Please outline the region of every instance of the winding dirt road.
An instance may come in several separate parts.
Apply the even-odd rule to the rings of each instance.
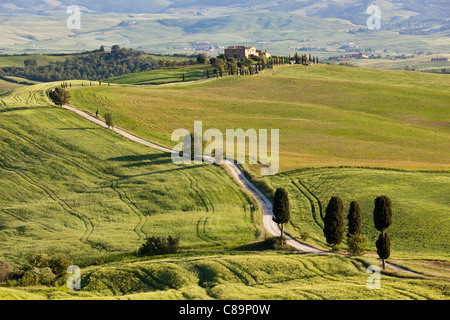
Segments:
[[[263,193],[250,182],[245,176],[241,169],[233,162],[225,160],[224,165],[228,167],[236,181],[244,188],[251,193],[261,206],[263,213],[263,224],[266,230],[273,236],[281,236],[281,231],[278,225],[273,221],[272,204]],[[172,153],[172,150],[152,143],[122,130],[117,128],[112,128],[113,131],[132,141],[136,142],[142,145],[167,153]],[[285,233],[286,238],[288,239],[287,244],[288,244],[297,250],[309,254],[340,254],[321,250],[304,244],[294,239]],[[85,112],[72,107],[68,105],[64,105],[63,108],[70,111],[74,112],[80,116],[92,122],[105,128],[109,127],[102,121]],[[394,264],[386,262],[386,265],[393,269],[393,270],[406,272],[412,275],[421,276],[420,274],[414,272]]]

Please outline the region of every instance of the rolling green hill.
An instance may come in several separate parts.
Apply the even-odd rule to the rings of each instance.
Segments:
[[[117,77],[103,80],[105,82],[119,84],[148,85],[146,84],[161,84],[170,83],[183,82],[183,74],[185,81],[193,81],[206,78],[207,70],[209,70],[212,77],[213,75],[213,67],[206,65],[196,65],[183,68],[178,67],[176,68],[171,68],[159,69],[143,72],[127,74]]]
[[[419,278],[404,278],[392,273],[382,274],[381,290],[369,290],[366,285],[368,276],[366,270],[368,261],[337,256],[326,256],[268,253],[256,254],[247,253],[243,254],[173,258],[136,262],[114,263],[102,266],[90,267],[82,270],[82,290],[76,293],[63,287],[55,288],[0,288],[0,299],[113,299],[136,300],[209,300],[213,299],[226,300],[423,300],[429,299],[446,300],[449,294],[449,284],[445,279]]]
[[[306,255],[268,250],[254,240],[262,238],[261,213],[251,200],[220,167],[203,165],[175,166],[168,155],[133,143],[50,103],[44,93],[59,82],[18,88],[0,96],[0,260],[20,264],[33,252],[66,252],[82,267],[82,290],[77,293],[64,288],[65,278],[54,287],[0,287],[0,299],[352,299],[449,299],[448,265],[449,229],[447,191],[450,185],[448,150],[448,81],[445,75],[438,75],[321,65],[312,67],[288,66],[266,71],[259,76],[228,77],[197,84],[170,86],[121,85],[80,87],[82,81],[71,81],[72,106],[93,113],[99,108],[100,116],[112,111],[116,125],[152,142],[171,147],[170,136],[174,129],[191,128],[194,120],[203,120],[205,128],[280,129],[282,173],[272,177],[258,177],[254,167],[245,167],[269,197],[274,188],[282,186],[289,190],[292,206],[292,220],[286,230],[295,237],[306,230],[310,235],[307,244],[326,248],[321,228],[324,207],[332,195],[340,195],[347,206],[350,201],[359,200],[363,213],[363,231],[369,238],[371,251],[362,258],[350,258],[343,255]],[[371,219],[374,198],[386,193],[393,200],[394,223],[388,230],[393,243],[391,259],[428,276],[415,277],[390,271],[382,274],[382,290],[368,290],[366,266],[376,264],[373,241],[376,236]],[[133,254],[148,235],[181,235],[182,253],[170,257],[136,258]],[[141,82],[150,75],[133,74],[125,82]],[[91,264],[101,260],[112,262],[97,266]]]
[[[0,151],[0,260],[20,265],[30,253],[55,251],[67,253],[77,263],[87,263],[135,252],[147,236],[180,236],[183,249],[220,248],[247,243],[260,234],[258,215],[246,196],[226,174],[221,168],[208,166],[174,166],[169,155],[141,146],[88,122],[68,111],[54,106],[46,97],[45,90],[59,84],[52,83],[19,88],[6,95],[0,96]],[[74,86],[82,83],[73,81]]]
[[[395,257],[407,259],[448,259],[449,234],[447,190],[450,182],[448,172],[449,160],[447,150],[450,142],[448,128],[448,80],[445,76],[394,71],[386,71],[322,65],[311,67],[281,67],[253,77],[228,77],[193,86],[159,87],[97,87],[72,89],[73,106],[94,112],[95,108],[113,113],[119,125],[142,136],[169,147],[174,145],[168,139],[175,128],[192,128],[194,120],[202,120],[204,129],[217,128],[224,132],[229,128],[280,129],[281,174],[270,178],[257,177],[258,171],[252,166],[245,167],[270,198],[275,187],[283,186],[289,189],[294,204],[291,224],[288,228],[292,235],[298,237],[305,230],[311,235],[310,244],[326,247],[322,230],[324,210],[332,194],[340,195],[347,205],[353,200],[359,200],[364,211],[364,230],[369,238],[372,251],[377,235],[372,222],[373,200],[382,193],[391,196],[395,207],[395,216],[392,237],[395,242]],[[433,172],[421,172],[416,169],[433,169]],[[314,169],[288,171],[301,167]],[[342,166],[355,167],[346,169]]]
[[[254,77],[241,77],[233,76],[193,86],[161,87],[106,87],[78,88],[71,91],[74,105],[82,109],[95,112],[98,107],[102,112],[113,112],[119,125],[167,147],[175,146],[170,140],[172,132],[179,128],[192,128],[195,120],[202,120],[204,129],[217,128],[224,132],[227,128],[282,129],[280,135],[281,170],[313,166],[340,166],[344,165],[420,169],[449,169],[449,159],[446,151],[449,147],[448,112],[450,97],[448,90],[449,78],[444,75],[437,75],[320,65],[311,67],[296,66],[279,68]]]

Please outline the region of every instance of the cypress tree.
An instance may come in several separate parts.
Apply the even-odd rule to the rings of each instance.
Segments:
[[[349,213],[347,217],[348,219],[348,234],[347,236],[353,235],[358,236],[356,235],[361,235],[362,231],[361,210],[359,205],[357,201],[353,201],[350,205]]]
[[[324,219],[324,234],[326,238],[327,243],[333,246],[333,251],[338,250],[341,243],[343,239],[345,229],[344,224],[344,207],[341,198],[337,196],[333,196],[330,200],[328,205],[326,209],[326,213]]]
[[[290,218],[290,208],[289,197],[286,189],[282,188],[278,188],[275,194],[273,206],[273,221],[277,223],[277,224],[281,224],[281,245],[283,245],[284,229],[284,224],[289,222]]]
[[[374,220],[375,227],[378,231],[382,232],[388,228],[392,223],[392,212],[391,205],[392,207],[391,200],[386,196],[380,196],[375,199]]]
[[[382,259],[383,269],[385,269],[385,259],[389,258],[390,254],[390,239],[386,232],[386,229],[389,228],[392,223],[392,204],[390,199],[386,196],[380,196],[375,199],[374,217],[374,221],[375,227],[381,233],[376,243],[378,255]]]
[[[390,256],[390,246],[391,248],[390,238],[388,234],[384,231],[384,233],[381,233],[376,243],[377,252],[379,256],[382,260],[383,265],[383,269],[385,269],[385,260],[389,258]]]

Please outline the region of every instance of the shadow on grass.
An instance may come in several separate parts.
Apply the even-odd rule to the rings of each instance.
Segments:
[[[139,155],[135,155],[125,156],[107,159],[107,161],[122,162],[127,163],[122,166],[127,168],[138,167],[154,165],[160,165],[172,163],[171,154],[167,154],[157,154]]]
[[[35,110],[50,109],[55,109],[55,107],[18,107],[14,108],[2,108],[0,109],[0,113],[5,113],[19,111]]]
[[[298,252],[295,249],[287,245],[281,246],[279,243],[278,238],[270,237],[265,240],[251,243],[241,246],[235,248],[234,250],[239,251],[274,251],[272,250],[280,251],[284,251],[289,252],[294,251]]]

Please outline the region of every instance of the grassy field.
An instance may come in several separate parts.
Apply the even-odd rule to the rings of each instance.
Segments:
[[[260,232],[258,215],[246,196],[219,166],[174,166],[169,155],[139,145],[88,122],[72,113],[52,105],[47,99],[44,91],[57,83],[20,88],[0,97],[0,244],[0,260],[20,265],[29,253],[54,251],[68,253],[77,264],[131,253],[137,250],[147,236],[180,235],[183,249],[221,248],[243,244],[253,240]]]
[[[431,62],[431,58],[446,58],[450,59],[450,54],[440,54],[438,55],[417,56],[413,58],[403,59],[353,59],[352,63],[359,67],[376,68],[384,69],[403,70],[407,67],[410,66],[418,70],[442,69],[443,68],[450,69],[450,61],[446,62]]]
[[[449,161],[446,149],[449,144],[448,117],[448,80],[445,76],[320,65],[312,67],[282,67],[254,77],[228,77],[197,84],[170,86],[124,86],[80,87],[81,81],[72,81],[72,106],[90,112],[112,112],[117,126],[162,145],[171,146],[170,135],[174,129],[192,127],[194,120],[202,120],[206,128],[280,128],[282,173],[272,177],[253,177],[268,195],[278,186],[288,188],[292,205],[292,220],[286,230],[296,237],[306,230],[310,235],[309,244],[326,248],[321,226],[326,204],[332,195],[341,195],[348,211],[349,201],[358,200],[363,212],[363,232],[368,236],[371,252],[362,258],[308,255],[270,251],[253,242],[262,234],[260,212],[219,166],[175,166],[168,155],[140,146],[50,104],[44,92],[56,84],[42,84],[20,88],[0,97],[0,172],[0,260],[21,264],[29,253],[55,251],[68,253],[76,264],[82,265],[83,288],[78,294],[65,288],[63,278],[56,287],[10,288],[0,286],[0,299],[364,299],[448,299],[449,228],[447,191],[450,185]],[[397,263],[432,277],[417,278],[389,272],[382,275],[382,290],[368,290],[366,267],[373,263],[376,232],[372,225],[373,199],[384,193],[393,200],[394,222],[388,231],[393,243],[391,258]],[[148,235],[181,235],[182,253],[173,256],[139,260],[132,255]],[[97,267],[91,265],[95,260],[114,261]],[[430,172],[404,169],[435,169]]]
[[[10,82],[0,79],[0,94],[3,93],[10,91],[17,88],[21,87],[21,85],[14,83]]]
[[[350,202],[355,200],[359,202],[362,212],[363,233],[368,237],[370,251],[376,252],[375,243],[380,233],[374,228],[373,217],[374,201],[377,196],[387,195],[391,198],[393,205],[393,225],[387,230],[392,242],[391,257],[395,259],[421,260],[421,259],[450,261],[450,219],[449,215],[450,199],[444,195],[450,188],[450,173],[417,172],[362,168],[323,168],[297,170],[286,172],[270,178],[270,183],[274,188],[283,187],[287,189],[290,195],[292,212],[291,222],[287,230],[294,235],[307,231],[311,237],[310,243],[320,243],[324,248],[328,248],[323,235],[323,219],[326,207],[331,197],[337,195],[342,198],[345,208],[345,218],[348,213]],[[346,249],[345,238],[341,248]]]
[[[2,27],[2,49],[7,53],[80,52],[84,50],[98,49],[101,45],[109,46],[116,45],[142,49],[146,51],[158,53],[193,52],[184,49],[191,47],[190,43],[202,41],[224,46],[236,44],[262,47],[275,54],[294,54],[297,49],[305,46],[327,48],[330,42],[338,42],[343,45],[349,42],[356,42],[360,48],[372,48],[380,52],[386,49],[390,51],[409,52],[420,51],[449,52],[450,40],[443,34],[419,35],[403,35],[383,29],[374,32],[351,34],[345,31],[352,29],[358,29],[362,26],[337,19],[324,19],[307,17],[301,12],[240,12],[230,15],[220,12],[208,11],[199,16],[190,13],[170,14],[166,13],[156,14],[133,14],[133,18],[139,25],[126,28],[117,26],[127,17],[120,13],[110,13],[98,14],[84,13],[82,17],[82,32],[75,32],[64,27],[68,16],[64,13],[47,16],[28,16],[26,20],[21,16],[0,16]],[[312,43],[305,43],[304,39],[313,39]],[[390,8],[382,12],[392,12]],[[224,53],[221,49],[217,53]]]
[[[448,78],[443,75],[434,75],[333,66],[316,66],[312,67],[284,67],[253,77],[230,77],[192,86],[160,87],[115,87],[72,89],[73,105],[93,112],[97,107],[104,112],[111,111],[122,127],[167,146],[171,131],[177,128],[188,128],[196,120],[202,120],[205,128],[220,128],[223,132],[227,128],[280,128],[280,145],[282,174],[269,178],[255,178],[255,167],[246,167],[270,198],[275,187],[283,186],[288,188],[293,199],[293,219],[288,229],[295,237],[305,230],[311,234],[310,244],[326,247],[322,230],[322,219],[326,205],[333,194],[341,195],[348,207],[351,200],[359,200],[364,212],[364,231],[369,238],[371,251],[377,236],[372,222],[373,202],[377,196],[386,194],[392,197],[396,219],[390,232],[395,243],[394,257],[405,259],[449,259],[448,250],[450,243],[448,213],[449,203],[446,196],[450,183],[448,170],[449,118],[447,110],[449,106]],[[329,166],[375,167],[387,169],[333,168]],[[435,169],[436,172],[405,171],[404,169]],[[314,167],[319,169],[295,171],[300,167]]]
[[[215,299],[226,300],[374,300],[424,300],[429,299],[446,300],[449,295],[449,283],[440,278],[408,278],[400,277],[394,273],[386,273],[381,276],[381,290],[369,290],[366,285],[368,277],[366,269],[370,263],[361,259],[351,259],[339,256],[325,256],[290,254],[268,252],[258,254],[252,253],[195,257],[175,257],[136,262],[129,261],[82,269],[82,290],[78,292],[70,291],[64,287],[54,288],[37,287],[24,289],[0,287],[0,299],[79,299],[184,300],[188,299],[205,300]]]
[[[111,87],[75,89],[71,91],[74,106],[93,112],[98,108],[102,112],[112,112],[119,125],[168,147],[175,145],[169,140],[174,129],[183,128],[192,129],[195,120],[202,120],[204,129],[216,128],[222,131],[233,128],[252,129],[280,129],[280,164],[282,170],[314,166],[361,166],[419,169],[449,169],[449,163],[450,133],[448,124],[450,120],[448,111],[450,98],[448,87],[450,80],[447,76],[417,73],[321,65],[310,67],[281,67],[258,76],[248,77],[233,76],[193,86],[159,87]]]
[[[0,56],[0,67],[24,67],[24,61],[28,59],[32,59],[36,61],[38,66],[48,65],[51,62],[63,62],[68,58],[65,56],[53,56],[41,55],[37,54],[35,55],[27,55],[5,56]]]
[[[104,80],[106,82],[117,84],[149,85],[183,82],[183,74],[185,77],[185,81],[192,81],[206,78],[208,69],[212,78],[213,74],[213,68],[208,65],[195,65],[195,66],[158,69],[144,72],[127,74],[117,77]]]

